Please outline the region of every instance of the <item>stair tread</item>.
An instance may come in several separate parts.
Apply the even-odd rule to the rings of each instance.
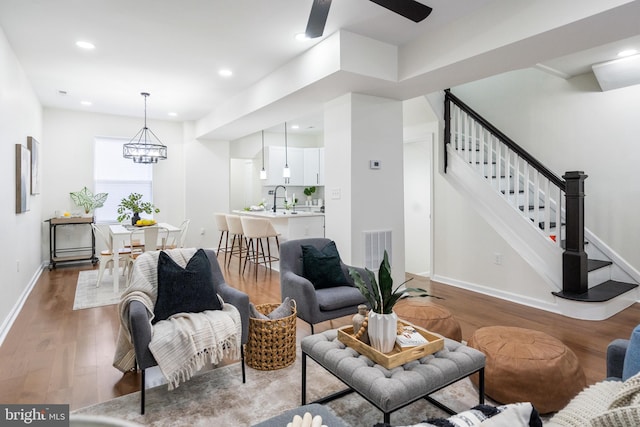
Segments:
[[[589,272],[612,265],[612,262],[610,261],[592,259],[588,259],[588,270]]]
[[[609,280],[591,288],[587,292],[580,294],[576,294],[564,291],[556,292],[552,292],[552,294],[565,299],[584,302],[605,302],[632,290],[639,286],[636,284]]]

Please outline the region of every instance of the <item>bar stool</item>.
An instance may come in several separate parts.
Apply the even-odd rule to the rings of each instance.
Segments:
[[[221,233],[218,246],[216,253],[216,257],[220,252],[224,252],[224,261],[223,265],[226,265],[227,259],[227,252],[229,252],[229,231],[225,213],[215,213],[214,216],[218,230]],[[222,247],[223,237],[225,239],[225,243]]]
[[[245,239],[243,228],[240,216],[227,214],[225,216],[227,224],[228,229],[228,233],[233,236],[231,246],[229,250],[229,259],[227,265],[229,267],[233,255],[239,255],[239,266],[238,273],[241,273],[242,262],[242,258],[244,250],[243,246],[243,242]],[[238,243],[238,245],[236,249],[236,239]]]
[[[241,221],[245,237],[247,244],[247,248],[243,270],[243,274],[248,261],[255,263],[255,275],[256,281],[259,264],[269,265],[269,269],[272,269],[272,262],[280,259],[271,255],[269,238],[274,238],[279,252],[279,245],[278,234],[274,228],[270,220],[262,218],[257,218],[242,216]],[[267,250],[265,254],[263,239],[266,239]]]

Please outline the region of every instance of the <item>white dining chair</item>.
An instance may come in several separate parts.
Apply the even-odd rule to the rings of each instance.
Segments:
[[[99,264],[99,270],[96,287],[99,287],[107,265],[110,265],[110,274],[113,274],[113,248],[111,242],[102,231],[95,223],[91,223],[92,228],[95,236],[98,236],[107,249],[100,251]],[[123,248],[118,249],[119,259],[119,263],[123,263],[123,276],[125,276],[127,268],[130,264],[131,254],[131,249]],[[119,271],[119,266],[117,266],[117,267]]]
[[[164,250],[166,246],[169,234],[169,230],[167,228],[159,226],[147,226],[145,227],[141,227],[131,230],[129,242],[130,242],[131,252],[129,260],[129,274],[127,277],[127,288],[130,282],[133,264],[138,257],[144,252],[160,250]],[[143,235],[143,240],[142,244],[134,245],[134,242],[140,242],[139,235],[142,231]]]
[[[184,248],[187,231],[190,223],[190,219],[186,219],[181,223],[179,233],[175,234],[170,243],[166,244],[164,249]]]

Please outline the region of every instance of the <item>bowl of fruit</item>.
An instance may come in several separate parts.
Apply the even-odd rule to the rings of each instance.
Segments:
[[[135,225],[136,227],[140,227],[151,226],[156,224],[156,221],[152,219],[140,219],[136,221]]]

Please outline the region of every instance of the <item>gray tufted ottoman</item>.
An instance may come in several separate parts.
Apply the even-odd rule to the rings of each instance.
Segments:
[[[426,399],[435,405],[453,414],[451,410],[428,396],[433,393],[476,372],[479,372],[479,404],[484,403],[484,375],[485,357],[483,353],[455,341],[445,338],[445,348],[434,354],[389,370],[377,364],[344,344],[337,339],[336,329],[303,338],[301,342],[302,356],[302,405],[306,404],[306,357],[308,356],[347,385],[349,389],[326,397],[316,402],[323,403],[342,396],[354,390],[384,413],[384,422],[390,423],[390,413],[422,398]]]

